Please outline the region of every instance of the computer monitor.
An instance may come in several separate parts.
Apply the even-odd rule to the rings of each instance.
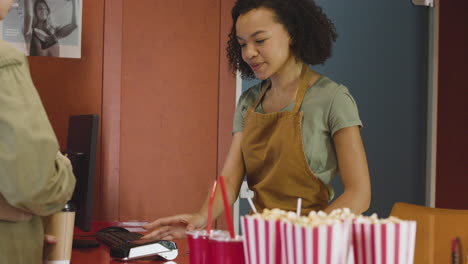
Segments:
[[[96,162],[96,155],[98,128],[98,123],[99,119],[98,115],[72,115],[69,119],[67,146],[66,152],[72,164],[74,174],[76,178],[76,185],[71,202],[76,208],[75,225],[83,231],[90,231],[94,185]]]

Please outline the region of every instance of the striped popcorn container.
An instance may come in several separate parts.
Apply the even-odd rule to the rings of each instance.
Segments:
[[[308,227],[287,222],[281,222],[281,236],[282,264],[346,264],[348,260],[348,255],[351,243],[351,227],[350,220],[333,224],[313,226]]]
[[[400,221],[393,223],[364,223],[354,222],[352,225],[352,239],[354,255],[354,260],[355,264],[413,264],[415,244],[416,230],[416,221]]]
[[[246,264],[281,264],[280,227],[280,221],[272,220],[265,220],[250,216],[243,216],[241,219],[241,224],[243,233],[243,237],[245,261]]]

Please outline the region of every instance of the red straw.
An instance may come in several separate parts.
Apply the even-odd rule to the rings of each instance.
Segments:
[[[213,205],[216,192],[217,182],[216,180],[213,185],[212,191],[209,200],[208,210],[207,229],[207,233],[209,236],[212,226],[212,217]]]
[[[219,176],[219,179],[221,187],[223,198],[225,210],[225,214],[226,216],[230,234],[231,238],[235,238],[234,228],[233,225],[230,208],[227,196],[227,194],[224,179],[224,177],[223,176]]]

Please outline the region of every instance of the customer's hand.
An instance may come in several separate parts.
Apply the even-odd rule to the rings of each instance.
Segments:
[[[72,166],[71,162],[67,156],[62,154],[59,150],[56,155],[56,159],[60,159],[64,160],[67,165]]]
[[[46,262],[46,261],[50,246],[57,243],[58,242],[56,237],[52,235],[50,235],[44,234],[44,238],[43,255],[43,259],[45,264]]]
[[[6,201],[2,195],[1,193],[0,195],[0,221],[8,221],[13,222],[28,221],[32,218],[32,214],[26,212],[12,206]]]
[[[151,232],[147,234],[141,239],[147,239],[170,240],[175,239],[182,238],[186,236],[185,232],[192,230],[201,229],[206,226],[206,217],[198,213],[193,214],[183,214],[159,219],[145,225],[144,228]]]

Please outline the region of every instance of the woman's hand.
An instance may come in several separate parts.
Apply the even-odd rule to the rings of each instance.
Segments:
[[[147,234],[141,239],[170,240],[182,238],[186,236],[185,232],[187,231],[201,229],[205,227],[207,223],[205,222],[207,221],[205,216],[199,213],[193,214],[184,214],[167,217],[156,220],[153,222],[145,225],[144,228],[151,232]]]
[[[13,222],[28,221],[32,218],[32,214],[26,212],[16,208],[10,205],[4,198],[0,193],[0,221],[9,221]]]
[[[76,14],[77,10],[76,5],[76,0],[71,0],[72,6],[72,15],[70,23],[60,27],[57,27],[54,35],[57,39],[61,39],[66,37],[70,35],[74,30],[78,28],[77,19],[76,20],[77,15]]]

